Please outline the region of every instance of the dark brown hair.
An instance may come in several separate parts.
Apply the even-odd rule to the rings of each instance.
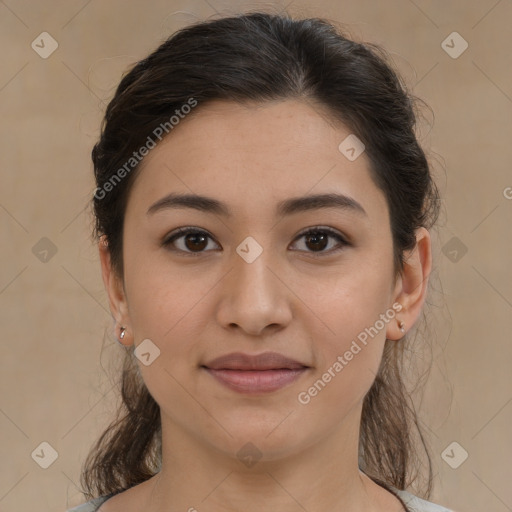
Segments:
[[[415,247],[415,231],[420,225],[430,229],[436,221],[439,209],[439,195],[432,178],[428,162],[415,134],[417,122],[416,99],[409,93],[381,47],[368,43],[358,43],[345,36],[331,23],[322,19],[294,19],[289,15],[257,12],[221,18],[191,25],[175,33],[146,58],[137,63],[122,79],[106,111],[100,138],[92,152],[97,188],[93,201],[96,239],[106,236],[114,270],[123,277],[122,246],[123,219],[130,188],[139,167],[134,161],[127,167],[135,151],[144,146],[157,129],[193,98],[198,104],[190,115],[195,115],[207,101],[258,102],[300,97],[323,106],[333,118],[343,122],[365,145],[373,179],[386,198],[390,214],[396,274],[403,270],[404,252]],[[427,484],[422,496],[428,498],[432,485],[432,468],[427,446],[419,428],[417,415],[403,381],[403,354],[409,340],[406,336],[399,343],[387,340],[378,374],[363,403],[359,452],[360,469],[376,480],[400,489],[408,487],[419,473],[420,454],[426,457]],[[161,453],[160,410],[140,377],[132,353],[127,350],[120,382],[122,402],[113,421],[91,450],[84,465],[81,481],[87,498],[121,492],[150,478],[159,470]]]

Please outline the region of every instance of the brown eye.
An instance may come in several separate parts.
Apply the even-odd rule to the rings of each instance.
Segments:
[[[194,228],[179,228],[162,242],[162,245],[174,251],[192,255],[198,255],[204,252],[210,252],[207,250],[209,241],[214,239],[207,232]],[[334,253],[342,249],[350,244],[337,232],[328,228],[313,228],[299,235],[296,240],[303,238],[305,249],[299,249],[304,252],[321,255]],[[330,240],[334,240],[338,243],[330,244]],[[325,249],[331,245],[330,249]]]
[[[316,251],[325,249],[328,244],[328,240],[329,236],[324,233],[320,232],[312,232],[305,235],[306,244],[312,244],[310,245],[306,245]]]
[[[306,247],[305,252],[330,254],[342,249],[350,244],[337,232],[327,228],[319,228],[310,229],[298,236],[296,240],[303,238],[305,239],[304,246]],[[328,247],[330,238],[335,240],[339,243],[333,245],[329,250],[324,250]]]
[[[197,229],[189,228],[180,228],[179,230],[164,240],[163,245],[174,250],[191,253],[200,253],[204,251],[208,245],[208,239],[212,239],[208,233]],[[181,244],[176,244],[176,242],[182,238]],[[176,247],[176,245],[180,245],[180,247]]]
[[[184,242],[186,247],[191,250],[203,250],[207,245],[207,237],[202,234],[188,233],[190,234],[185,235]]]

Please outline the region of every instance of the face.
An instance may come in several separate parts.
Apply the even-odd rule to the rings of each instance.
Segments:
[[[186,118],[145,159],[128,198],[123,237],[125,313],[123,318],[137,347],[145,340],[146,359],[152,360],[158,348],[160,354],[148,366],[138,361],[142,377],[160,407],[165,427],[184,438],[200,439],[207,446],[234,456],[243,445],[250,442],[269,460],[289,455],[337,434],[346,422],[359,423],[361,404],[378,371],[385,339],[397,333],[397,283],[394,278],[392,239],[386,198],[371,179],[369,161],[364,152],[352,162],[337,148],[351,131],[341,124],[330,121],[320,108],[295,99],[249,106],[219,101],[198,107],[193,117]],[[212,201],[175,201],[181,194],[206,196]],[[297,200],[329,193],[332,200],[302,201]]]

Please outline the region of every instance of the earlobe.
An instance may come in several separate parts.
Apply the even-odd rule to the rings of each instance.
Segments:
[[[428,281],[431,270],[432,260],[430,234],[426,228],[421,227],[416,230],[416,244],[414,248],[407,252],[404,256],[404,266],[395,288],[395,302],[400,303],[403,308],[396,314],[397,322],[395,323],[391,322],[388,326],[386,335],[388,339],[395,340],[399,340],[404,336],[406,329],[410,329],[417,320],[420,314],[425,300],[428,287]]]

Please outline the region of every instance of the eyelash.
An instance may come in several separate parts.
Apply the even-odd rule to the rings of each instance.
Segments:
[[[337,232],[329,228],[319,227],[310,228],[301,233],[295,238],[294,242],[307,235],[312,234],[324,233],[337,240],[340,246],[334,249],[331,249],[327,251],[304,251],[309,253],[314,257],[321,257],[324,255],[331,255],[340,251],[346,246],[351,244]],[[206,231],[197,228],[189,227],[184,228],[179,228],[164,239],[161,245],[170,250],[183,253],[188,256],[199,256],[204,253],[210,251],[185,251],[171,247],[172,243],[178,239],[188,234],[194,234],[205,235],[214,240]]]

